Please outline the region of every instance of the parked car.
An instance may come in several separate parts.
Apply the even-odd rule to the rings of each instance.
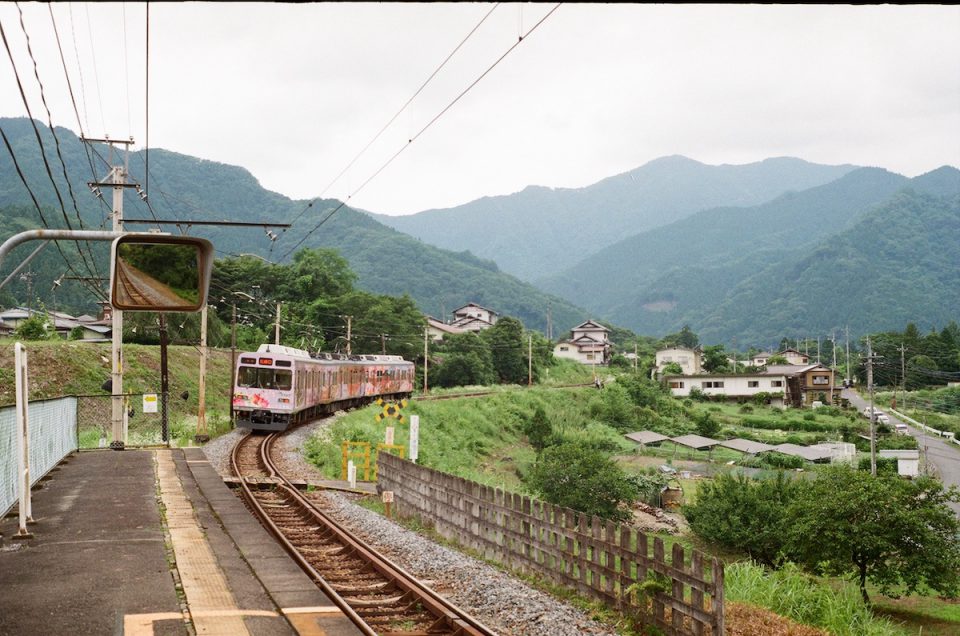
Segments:
[[[890,424],[890,419],[886,414],[878,412],[876,416],[876,421],[881,424],[888,425]]]
[[[896,423],[895,426],[895,432],[899,435],[908,435],[909,431],[907,425],[902,423]]]
[[[869,419],[871,416],[871,407],[867,405],[862,412],[864,416]],[[873,410],[879,420],[880,416],[885,414],[881,410],[876,407],[873,407]]]

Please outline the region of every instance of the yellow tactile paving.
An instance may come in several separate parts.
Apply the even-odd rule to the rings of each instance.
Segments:
[[[242,616],[250,613],[239,609],[195,516],[193,508],[183,491],[170,451],[156,451],[155,455],[161,499],[166,509],[166,516],[177,566],[192,621],[198,635],[211,636],[241,636],[248,635]]]

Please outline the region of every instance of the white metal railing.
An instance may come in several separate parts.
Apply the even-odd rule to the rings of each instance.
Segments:
[[[67,455],[77,449],[77,400],[73,396],[51,400],[29,402],[28,416],[29,430],[29,465],[30,485],[34,484]],[[18,437],[17,406],[0,408],[0,516],[6,515],[19,499],[23,472],[25,467],[18,467],[20,456],[20,441]]]

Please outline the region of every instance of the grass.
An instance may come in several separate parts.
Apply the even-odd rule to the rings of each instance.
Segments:
[[[779,570],[769,571],[754,563],[744,561],[726,565],[725,574],[725,592],[727,600],[744,602],[766,608],[801,623],[823,628],[838,636],[900,636],[907,633],[888,619],[874,615],[862,601],[855,585],[845,581],[834,581],[832,585],[805,574],[792,564],[787,564]]]

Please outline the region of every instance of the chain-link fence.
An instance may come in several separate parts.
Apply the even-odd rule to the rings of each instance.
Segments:
[[[31,485],[35,483],[68,454],[78,448],[77,397],[65,397],[51,400],[31,401],[28,406]],[[18,451],[16,406],[0,408],[0,512],[5,514],[18,499]]]
[[[84,448],[108,447],[112,438],[111,424],[112,416],[112,396],[108,394],[102,395],[87,395],[77,396],[77,416],[79,447]],[[160,409],[158,405],[157,413],[143,413],[143,394],[123,394],[127,423],[127,445],[132,447],[160,445],[164,443],[162,434]]]

